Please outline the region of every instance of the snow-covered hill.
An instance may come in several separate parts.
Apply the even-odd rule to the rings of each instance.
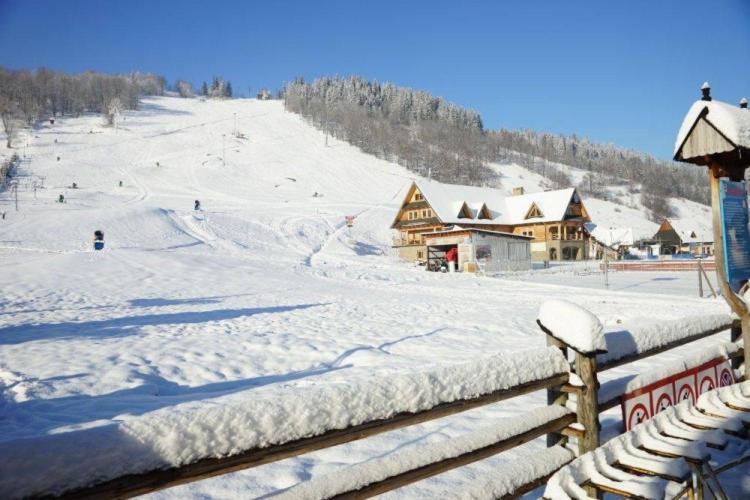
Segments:
[[[387,382],[389,374],[467,360],[494,353],[510,353],[545,344],[533,320],[545,298],[563,296],[592,310],[611,329],[648,316],[664,319],[727,311],[722,302],[688,297],[630,293],[467,276],[435,274],[398,261],[391,249],[389,224],[412,175],[403,168],[365,154],[347,144],[325,137],[277,102],[249,100],[206,101],[165,97],[145,99],[141,111],[127,113],[116,129],[103,127],[101,117],[64,118],[34,130],[19,175],[19,212],[8,192],[1,193],[0,245],[2,300],[0,307],[0,452],[16,460],[31,459],[11,475],[0,470],[0,488],[27,488],[43,479],[55,483],[55,469],[40,473],[37,468],[56,462],[83,467],[85,441],[70,440],[79,450],[57,447],[34,459],[33,453],[55,436],[97,428],[121,429],[150,416],[179,415],[186,427],[175,427],[168,449],[150,450],[156,432],[141,434],[128,466],[181,462],[190,453],[213,454],[237,432],[249,432],[236,412],[195,412],[231,401],[236,409],[246,399],[270,398],[295,390],[304,399],[306,387],[321,384],[347,384],[366,379]],[[440,442],[475,426],[477,419],[510,415],[545,398],[540,393],[502,405],[216,479],[170,490],[155,496],[261,496],[338,469],[419,442]],[[436,497],[445,492],[446,480],[453,488],[499,469],[514,456],[504,454],[398,492],[409,497]],[[636,210],[584,199],[596,222],[647,228]],[[539,181],[518,166],[502,165],[504,187],[522,183],[531,191]],[[90,251],[94,230],[105,232],[106,252]],[[351,232],[345,227],[345,215],[358,216]],[[535,441],[518,451],[527,454],[543,444]],[[193,211],[194,200],[200,200],[203,211]]]

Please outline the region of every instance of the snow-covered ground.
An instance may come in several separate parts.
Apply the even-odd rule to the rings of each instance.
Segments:
[[[699,299],[693,273],[612,273],[609,290],[604,290],[601,275],[575,267],[552,272],[485,278],[459,274],[434,274],[398,260],[390,247],[390,223],[413,174],[396,165],[367,156],[348,144],[325,137],[277,102],[249,100],[211,101],[165,97],[145,99],[141,111],[127,113],[116,129],[102,127],[101,117],[64,118],[35,130],[20,172],[19,212],[5,192],[1,194],[0,246],[2,298],[0,304],[0,447],[23,446],[24,440],[132,421],[166,410],[189,418],[228,403],[280,397],[292,390],[304,396],[307,388],[343,386],[364,380],[386,380],[396,375],[544,346],[544,339],[534,321],[542,301],[560,297],[586,307],[600,318],[605,330],[622,329],[630,323],[728,312],[721,300]],[[407,448],[448,440],[494,418],[511,417],[545,401],[541,393],[355,443],[160,492],[159,498],[229,498],[268,495],[348,466],[382,458]],[[537,441],[509,453],[420,482],[387,497],[451,497],[544,445]],[[717,342],[709,339],[636,365],[640,371]],[[90,251],[94,230],[105,231],[106,252]],[[241,422],[213,416],[196,426],[240,426]],[[584,199],[592,214],[628,214]],[[190,439],[190,431],[175,433],[174,450]],[[345,215],[358,217],[350,232],[345,225]],[[535,174],[509,165],[515,176]],[[244,138],[234,138],[235,119]],[[43,181],[44,189],[32,190],[33,181]],[[195,199],[201,200],[202,212],[192,210]],[[199,445],[210,452],[211,441]],[[620,368],[606,374],[623,375]]]

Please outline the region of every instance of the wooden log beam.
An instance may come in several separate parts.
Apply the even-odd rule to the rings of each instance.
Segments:
[[[562,386],[552,386],[547,389],[547,404],[565,406],[568,400],[568,394],[562,390]],[[547,447],[567,444],[567,437],[559,433],[551,433],[547,435]],[[547,345],[556,347],[560,350],[567,361],[567,346],[561,341],[551,335],[546,334]]]
[[[88,487],[68,491],[60,497],[65,499],[120,498],[128,498],[191,482],[262,465],[284,459],[362,439],[371,436],[455,414],[568,382],[569,373],[565,372],[543,379],[496,391],[469,399],[440,404],[432,408],[416,413],[401,413],[387,419],[379,419],[344,429],[331,430],[323,434],[268,447],[254,449],[226,457],[204,459],[178,467],[127,475]]]
[[[346,499],[348,500],[370,498],[447,471],[484,459],[526,443],[548,433],[558,432],[577,420],[575,414],[571,413],[545,423],[546,424],[479,449],[461,455],[407,471],[384,480],[372,483],[357,490],[344,493],[331,498],[339,500]]]
[[[691,336],[683,338],[665,345],[639,353],[632,354],[621,358],[602,362],[598,367],[598,371],[600,372],[647,358],[661,353],[721,332],[731,328],[736,323],[729,321],[725,324],[713,329],[707,330]]]

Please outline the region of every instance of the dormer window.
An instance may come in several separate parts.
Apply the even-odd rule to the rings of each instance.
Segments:
[[[532,203],[532,204],[527,213],[525,218],[527,219],[538,218],[544,217],[544,215],[537,205],[536,203]]]
[[[487,208],[486,204],[483,204],[480,209],[477,216],[478,219],[492,219],[492,215],[488,208]]]
[[[464,202],[459,211],[457,218],[462,219],[469,218],[469,219],[473,218],[472,212],[466,203],[467,202]]]

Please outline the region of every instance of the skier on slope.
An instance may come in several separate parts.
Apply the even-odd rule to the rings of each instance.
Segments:
[[[201,205],[199,200],[195,200],[195,203],[194,210],[197,211],[201,210]]]

